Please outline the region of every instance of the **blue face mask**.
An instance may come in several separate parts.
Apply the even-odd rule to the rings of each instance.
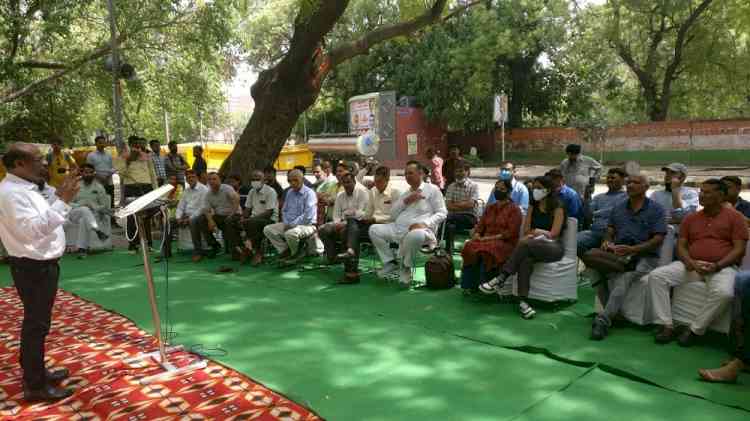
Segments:
[[[512,179],[512,175],[511,171],[507,170],[503,169],[505,170],[501,170],[499,174],[499,178],[502,180],[508,180]]]

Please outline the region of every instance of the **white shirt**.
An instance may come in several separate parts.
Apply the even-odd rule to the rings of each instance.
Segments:
[[[45,183],[43,189],[39,190],[37,185],[37,191],[39,191],[43,198],[51,205],[58,200],[56,193],[56,188],[46,183]]]
[[[7,251],[9,256],[39,260],[48,260],[60,258],[64,254],[66,242],[63,225],[72,207],[55,197],[51,205],[40,193],[37,185],[9,173],[0,184],[0,237]]]
[[[197,216],[202,211],[204,203],[203,199],[205,194],[208,190],[208,187],[197,181],[195,188],[191,188],[189,185],[184,190],[178,204],[175,217],[180,220],[183,216],[187,216],[191,218]]]
[[[398,189],[391,187],[390,182],[382,193],[381,193],[375,185],[370,190],[370,197],[368,213],[368,217],[373,218],[376,223],[382,224],[391,222],[391,207],[397,201],[401,194],[401,193]]]
[[[278,221],[278,200],[276,191],[271,187],[264,183],[259,190],[251,189],[248,193],[246,201],[246,208],[251,208],[251,217],[254,217],[267,211],[270,209],[272,210],[271,220]]]
[[[403,202],[413,191],[411,188],[403,193],[392,207],[391,212],[397,235],[404,235],[409,232],[409,227],[413,224],[421,223],[427,225],[433,232],[437,232],[437,228],[441,222],[445,220],[447,216],[447,208],[442,194],[439,188],[435,185],[422,182],[418,189],[424,198],[407,205]]]
[[[333,222],[337,223],[342,222],[348,217],[352,217],[355,219],[359,220],[366,216],[370,197],[368,190],[358,182],[355,186],[351,196],[344,191],[340,192],[337,196],[335,202],[333,214]]]

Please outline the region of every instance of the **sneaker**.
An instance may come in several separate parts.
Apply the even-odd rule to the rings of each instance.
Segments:
[[[400,269],[399,276],[399,283],[402,288],[409,288],[411,284],[412,280],[412,273],[411,268],[404,266],[404,267]]]
[[[523,319],[531,319],[536,315],[536,311],[527,303],[525,301],[521,300],[519,303],[518,309],[520,314]]]
[[[603,315],[599,315],[594,318],[592,325],[592,329],[590,339],[595,340],[603,340],[608,334],[608,330],[609,324],[607,319]]]
[[[377,276],[382,279],[387,277],[396,272],[398,268],[396,264],[393,261],[385,263],[381,269],[377,271]]]
[[[501,274],[496,277],[484,283],[480,284],[479,289],[482,292],[486,294],[493,294],[497,293],[499,294],[503,287],[505,283],[506,277],[504,274]]]

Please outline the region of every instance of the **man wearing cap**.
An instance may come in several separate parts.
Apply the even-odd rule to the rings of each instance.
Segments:
[[[668,224],[679,225],[687,215],[696,211],[699,204],[698,192],[694,189],[683,185],[686,179],[688,170],[687,166],[681,163],[672,163],[662,168],[665,174],[664,182],[665,189],[653,193],[650,198],[661,205],[664,209],[668,219]]]
[[[529,203],[529,192],[526,186],[515,178],[515,167],[513,163],[509,161],[507,161],[502,164],[498,177],[501,180],[511,180],[512,189],[511,196],[511,201],[521,208],[522,213],[525,215],[528,209]],[[487,200],[485,209],[490,205],[496,202],[493,189],[490,194]]]
[[[589,202],[596,182],[600,176],[602,169],[602,165],[594,159],[588,156],[581,154],[581,146],[577,144],[568,144],[565,150],[568,157],[562,161],[559,168],[564,177],[565,183],[578,193],[584,202]]]

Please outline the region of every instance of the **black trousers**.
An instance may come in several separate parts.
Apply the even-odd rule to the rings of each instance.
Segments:
[[[214,215],[213,219],[218,229],[222,232],[224,239],[226,251],[234,256],[238,254],[236,248],[240,243],[240,228],[239,217],[236,215],[222,216],[224,215]],[[202,250],[202,240],[205,239],[211,247],[217,247],[218,243],[208,228],[208,220],[206,216],[202,214],[191,219],[190,227],[192,240],[194,247],[193,254],[201,254]]]
[[[158,208],[154,208],[154,209],[142,211],[143,219],[143,229],[146,233],[136,232],[136,225],[135,216],[133,215],[127,217],[127,232],[128,238],[133,238],[128,242],[131,248],[139,246],[139,236],[143,233],[146,237],[147,244],[150,248],[152,245],[152,218],[154,214],[158,212]],[[122,186],[124,192],[123,197],[126,198],[131,197],[136,198],[145,194],[152,190],[152,186],[149,184],[131,184]]]
[[[44,361],[45,349],[45,339],[50,330],[52,310],[58,286],[59,274],[59,266],[57,260],[40,261],[24,258],[9,257],[10,268],[15,287],[23,304],[24,310],[24,317],[21,331],[20,364],[23,370],[23,380],[30,389],[39,389],[45,385],[46,373]]]
[[[246,238],[250,240],[253,248],[255,252],[261,252],[261,246],[264,236],[263,230],[265,226],[275,223],[270,218],[254,217],[249,217],[242,226],[246,233]]]
[[[345,271],[349,273],[354,273],[358,272],[358,268],[360,249],[360,242],[363,236],[368,234],[370,224],[365,223],[352,218],[347,218],[346,225],[341,229],[337,229],[335,224],[326,224],[320,230],[319,236],[324,244],[326,256],[329,261],[335,260],[338,250],[337,244],[341,242],[345,249],[350,247],[355,253],[355,257],[348,260],[345,264]]]
[[[476,225],[477,219],[475,215],[466,213],[448,213],[446,220],[445,234],[446,248],[446,252],[452,253],[455,236],[458,230],[470,230]]]

